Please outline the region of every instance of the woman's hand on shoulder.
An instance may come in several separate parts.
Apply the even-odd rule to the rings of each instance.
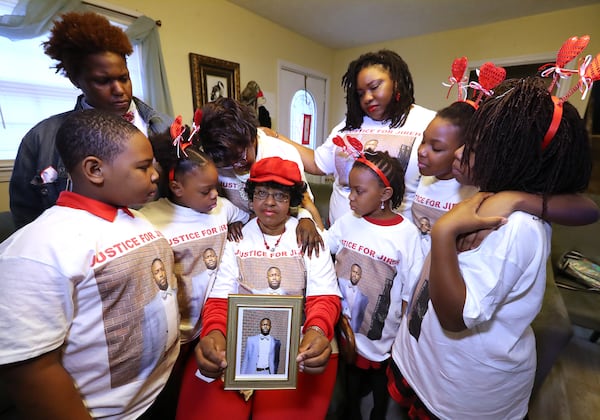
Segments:
[[[243,224],[243,223],[239,221],[231,223],[228,226],[227,240],[238,242],[243,239],[242,229],[244,225]]]
[[[477,210],[477,215],[481,217],[496,217],[506,218],[516,210],[519,206],[523,197],[522,193],[513,191],[503,191],[495,194],[488,194],[480,204]],[[491,228],[483,228],[476,231],[460,234],[457,240],[457,251],[462,252],[477,248],[487,236],[500,226],[494,226]]]
[[[320,249],[324,249],[324,242],[316,227],[315,223],[310,218],[303,218],[298,220],[298,224],[296,230],[297,239],[298,245],[305,254],[310,258],[314,252],[317,258],[319,255]]]
[[[432,237],[437,234],[448,234],[457,237],[462,234],[473,232],[484,229],[495,229],[506,223],[507,218],[500,216],[481,216],[478,212],[481,205],[492,193],[485,193],[479,192],[472,197],[462,201],[441,217],[434,225],[432,231]]]

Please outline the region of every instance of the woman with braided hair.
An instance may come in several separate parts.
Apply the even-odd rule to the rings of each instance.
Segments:
[[[335,179],[329,207],[329,223],[332,224],[344,214],[350,212],[349,199],[350,190],[348,178],[354,159],[332,141],[337,136],[357,138],[363,145],[363,149],[370,148],[374,151],[386,151],[399,161],[405,177],[405,196],[402,202],[403,215],[411,220],[410,209],[416,188],[420,177],[417,164],[417,148],[423,136],[423,132],[436,113],[415,104],[412,77],[407,64],[398,54],[390,50],[383,50],[365,53],[350,63],[342,79],[342,85],[345,91],[347,111],[345,119],[334,128],[324,143],[315,150],[310,149],[292,142],[300,152],[306,172],[317,175],[334,174]]]

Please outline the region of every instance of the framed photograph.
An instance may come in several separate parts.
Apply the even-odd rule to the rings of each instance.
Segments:
[[[194,110],[199,108],[206,103],[213,101],[221,97],[229,97],[235,99],[239,99],[240,93],[240,67],[238,63],[218,59],[193,53],[189,53],[192,88],[193,104]]]
[[[227,347],[226,351],[228,367],[225,372],[225,389],[235,390],[246,389],[295,389],[297,380],[297,364],[295,360],[298,351],[302,313],[302,296],[230,295],[228,301]]]

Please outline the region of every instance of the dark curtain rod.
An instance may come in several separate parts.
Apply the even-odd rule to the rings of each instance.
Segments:
[[[83,4],[85,4],[114,13],[118,13],[122,15],[130,17],[134,19],[136,19],[140,16],[137,16],[130,14],[114,10],[107,7],[101,6],[97,4],[86,2],[84,0]],[[155,24],[159,27],[163,26],[161,20],[155,20]]]

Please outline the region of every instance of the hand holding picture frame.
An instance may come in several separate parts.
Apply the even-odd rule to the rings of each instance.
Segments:
[[[227,97],[235,99],[239,99],[240,95],[240,67],[238,63],[223,60],[193,53],[189,53],[193,102],[194,110],[200,108],[205,104],[213,101],[221,97]]]
[[[227,342],[226,350],[228,367],[225,372],[225,389],[233,390],[248,389],[294,389],[296,385],[298,368],[296,361],[300,337],[300,329],[302,314],[302,296],[230,295],[228,307]]]

